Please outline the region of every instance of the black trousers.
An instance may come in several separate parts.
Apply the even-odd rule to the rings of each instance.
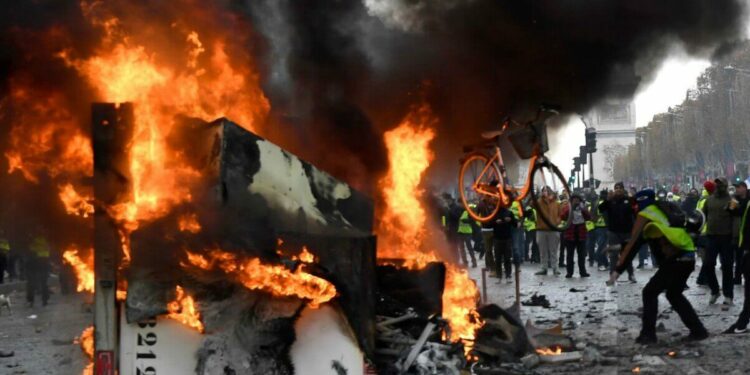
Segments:
[[[496,272],[499,278],[503,275],[503,269],[504,267],[506,277],[510,277],[512,272],[512,267],[511,263],[512,257],[511,238],[505,239],[493,238],[494,244],[495,260]]]
[[[526,231],[525,242],[525,255],[527,260],[538,263],[540,262],[540,256],[539,249],[538,245],[536,241],[536,230]],[[529,257],[529,249],[531,253]]]
[[[50,268],[49,264],[49,260],[44,258],[30,257],[26,262],[26,277],[27,275],[26,292],[27,302],[33,303],[35,298],[35,293],[40,293],[44,304],[46,304],[49,299],[49,290],[47,282],[49,275]]]
[[[0,284],[4,284],[4,274],[6,270],[8,267],[8,256],[5,252],[0,252]]]
[[[658,295],[666,291],[666,297],[672,307],[678,314],[682,321],[692,333],[701,333],[706,331],[704,327],[692,306],[683,293],[687,280],[695,266],[695,260],[664,260],[656,272],[643,289],[642,293],[643,305],[642,328],[641,334],[645,336],[656,336],[656,323],[658,311]]]
[[[745,277],[743,309],[742,310],[737,321],[736,326],[740,328],[746,328],[750,320],[750,283],[747,281],[750,280],[750,252],[744,252],[741,264],[742,268],[743,276]]]
[[[734,273],[733,267],[734,259],[734,251],[731,244],[731,235],[708,235],[708,246],[706,250],[706,254],[705,261],[703,266],[706,270],[707,281],[713,295],[720,294],[720,289],[715,271],[717,256],[720,258],[721,263],[722,281],[721,290],[726,298],[733,298],[733,293],[734,283],[733,285]]]
[[[585,240],[566,240],[565,245],[567,252],[566,266],[567,270],[567,275],[573,275],[574,271],[574,258],[577,253],[578,260],[579,274],[582,275],[587,274],[585,263],[586,259],[586,244]]]
[[[739,246],[739,238],[733,238],[732,243],[732,247],[734,252],[735,258],[734,281],[736,283],[740,283],[742,279],[743,273],[743,250]]]

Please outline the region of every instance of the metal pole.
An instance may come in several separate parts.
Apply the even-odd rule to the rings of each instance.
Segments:
[[[593,185],[594,183],[594,174],[593,157],[593,153],[589,153],[589,161],[590,179],[591,181],[590,186],[593,190],[594,187]]]
[[[127,146],[132,137],[133,108],[131,104],[94,103],[92,107],[91,130],[94,159],[94,173],[93,177],[95,209],[94,220],[94,275],[95,281],[94,304],[94,375],[114,375],[118,367],[118,311],[116,301],[117,279],[117,270],[120,259],[121,240],[116,222],[108,215],[107,208],[126,200],[130,191],[130,178]]]

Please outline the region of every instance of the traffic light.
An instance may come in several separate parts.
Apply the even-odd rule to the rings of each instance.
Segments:
[[[592,128],[586,128],[585,132],[586,140],[586,147],[589,153],[593,153],[597,151],[596,146],[596,129]]]
[[[570,176],[568,180],[568,185],[571,186],[575,185],[576,179],[575,171],[573,170],[572,169]]]
[[[580,146],[579,151],[579,158],[582,160],[586,160],[587,151],[587,147],[585,146]]]
[[[574,164],[574,170],[575,172],[579,172],[580,170],[580,159],[579,157],[575,157],[573,158]]]

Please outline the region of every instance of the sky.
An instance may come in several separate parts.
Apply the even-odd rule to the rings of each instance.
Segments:
[[[696,78],[711,64],[708,60],[688,57],[682,52],[677,50],[664,61],[651,82],[644,85],[637,93],[635,99],[636,127],[646,126],[655,114],[666,112],[669,107],[679,104],[684,100],[687,90],[696,86]],[[564,175],[568,175],[573,166],[572,158],[578,155],[578,147],[584,144],[585,140],[583,123],[576,117],[572,117],[564,127],[550,132],[550,139],[564,140],[563,142],[551,144],[549,154],[554,163],[559,166]]]

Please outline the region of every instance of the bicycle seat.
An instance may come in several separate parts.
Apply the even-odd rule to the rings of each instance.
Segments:
[[[501,130],[497,130],[487,131],[481,133],[482,138],[490,140],[500,136],[501,135],[505,132],[502,128]]]

